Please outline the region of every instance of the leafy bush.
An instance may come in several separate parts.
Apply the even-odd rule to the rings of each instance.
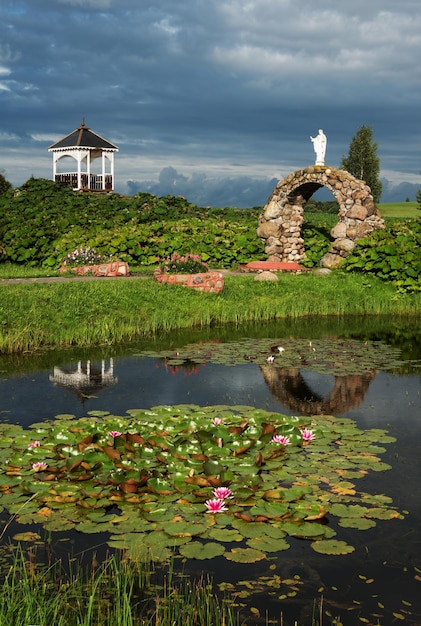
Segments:
[[[383,280],[393,282],[401,292],[420,292],[421,260],[420,252],[421,240],[421,219],[404,221],[393,221],[384,229],[377,231],[366,238],[360,240],[350,256],[346,260],[343,265],[346,270],[363,272],[373,274]]]
[[[318,267],[323,256],[329,249],[331,241],[330,231],[336,221],[336,218],[313,214],[310,219],[308,217],[303,225],[302,232],[306,256],[300,263],[303,266],[309,268]]]
[[[311,198],[305,205],[305,211],[311,213],[338,214],[339,210],[339,205],[337,201],[327,201],[323,202],[315,200]]]
[[[0,260],[33,266],[59,267],[66,256],[80,246],[94,248],[101,256],[111,256],[135,265],[155,265],[158,258],[169,257],[175,252],[182,254],[193,253],[201,255],[203,260],[217,268],[264,258],[263,245],[256,236],[259,211],[234,209],[205,209],[192,204],[182,197],[167,196],[160,198],[147,193],[140,193],[130,197],[114,194],[76,193],[70,188],[48,180],[31,178],[21,187],[0,196]]]

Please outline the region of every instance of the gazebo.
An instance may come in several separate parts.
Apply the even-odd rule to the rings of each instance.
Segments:
[[[83,118],[82,124],[70,133],[49,147],[48,151],[53,153],[53,180],[71,186],[74,190],[91,191],[101,191],[110,192],[114,191],[114,154],[119,148],[87,127]]]

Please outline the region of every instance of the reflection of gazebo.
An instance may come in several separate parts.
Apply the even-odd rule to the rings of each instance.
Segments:
[[[50,374],[49,379],[53,384],[74,390],[76,391],[76,395],[82,400],[86,397],[118,382],[118,378],[113,375],[113,359],[111,358],[109,363],[109,367],[106,369],[105,360],[101,360],[101,369],[91,365],[91,361],[87,361],[83,365],[82,360],[78,362],[76,370],[65,370],[57,366],[54,367],[53,374]]]
[[[274,397],[290,410],[305,415],[341,414],[360,404],[364,398],[372,381],[376,376],[376,371],[367,371],[359,375],[335,376],[333,387],[327,396],[323,398],[313,392],[305,380],[299,368],[275,368],[267,366],[260,366],[264,379]]]
[[[114,190],[114,152],[118,151],[118,147],[108,141],[88,128],[83,120],[81,125],[73,131],[49,147],[48,151],[53,153],[53,179],[71,187],[75,190],[105,191],[110,192]],[[97,166],[97,173],[94,173],[94,166]]]

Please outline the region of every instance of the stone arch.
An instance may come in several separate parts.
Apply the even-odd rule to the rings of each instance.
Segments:
[[[259,220],[257,234],[265,244],[265,251],[271,261],[298,262],[306,257],[301,230],[304,219],[305,204],[319,188],[325,187],[331,191],[339,205],[338,222],[330,232],[333,239],[330,249],[321,260],[321,267],[333,268],[338,266],[342,260],[348,256],[358,240],[375,230],[384,228],[385,224],[374,202],[370,187],[363,181],[357,179],[347,172],[330,167],[315,165],[292,173],[278,183],[264,208]]]

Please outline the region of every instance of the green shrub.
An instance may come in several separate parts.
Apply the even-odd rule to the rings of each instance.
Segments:
[[[158,258],[170,256],[175,252],[182,254],[192,253],[201,255],[210,265],[222,267],[257,259],[264,258],[263,245],[256,236],[259,211],[234,209],[205,209],[192,204],[182,197],[167,196],[160,198],[143,192],[130,197],[114,194],[80,193],[52,181],[31,178],[21,187],[3,194],[0,198],[0,261],[50,268],[58,268],[69,253],[78,248],[94,248],[99,254],[137,265],[155,265]]]
[[[404,221],[393,221],[384,229],[377,231],[366,238],[360,240],[350,256],[346,260],[342,266],[347,270],[372,274],[385,281],[393,282],[401,292],[420,292],[421,260],[420,250],[421,242],[421,219]]]

